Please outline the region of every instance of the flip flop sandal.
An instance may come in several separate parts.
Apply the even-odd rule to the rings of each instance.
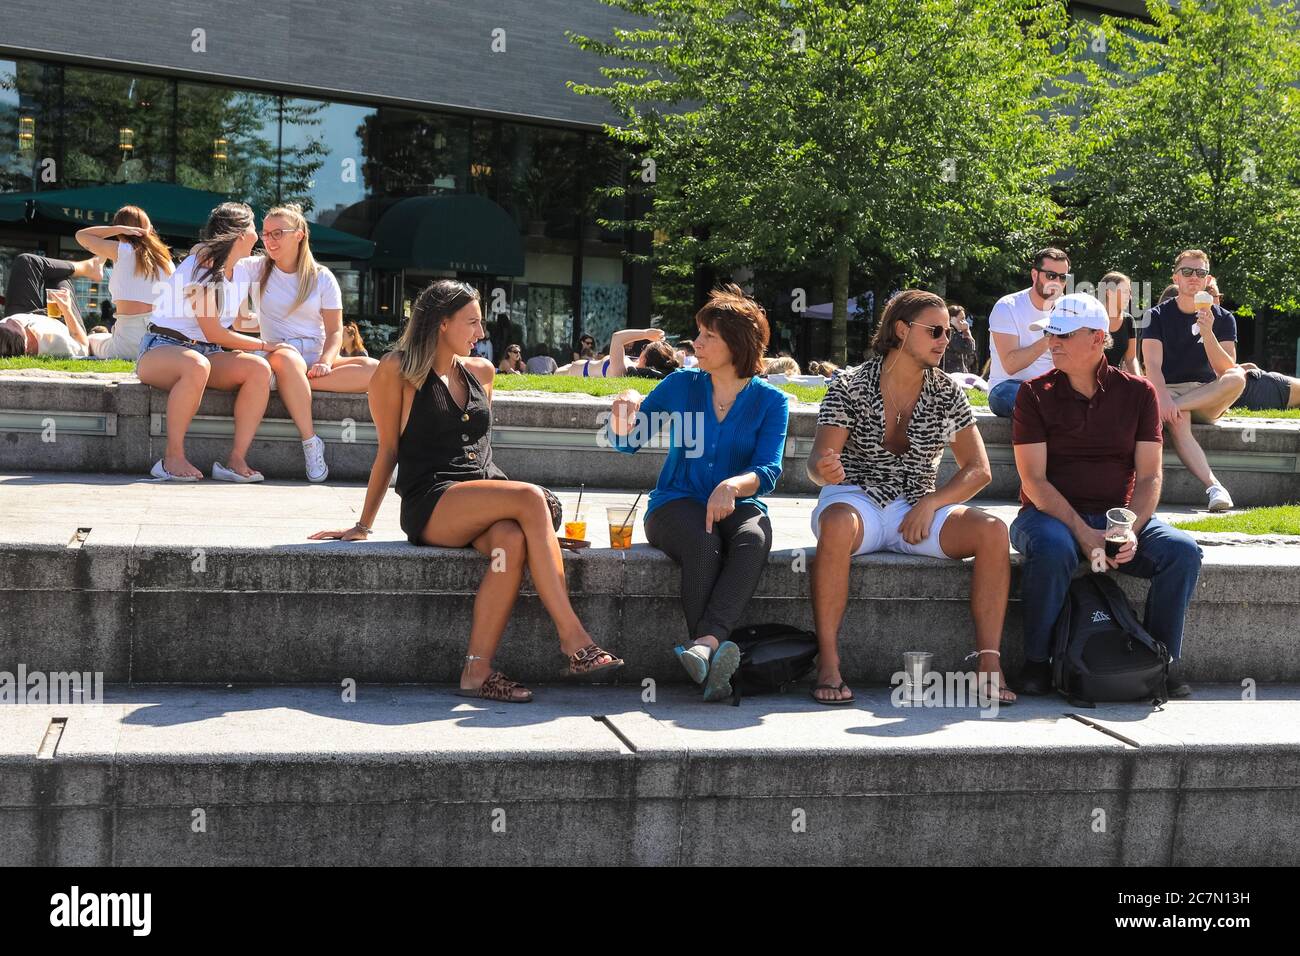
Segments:
[[[848,698],[838,699],[824,699],[816,697],[816,691],[825,689],[834,691],[839,694],[848,686],[842,682],[838,685],[828,684],[820,684],[816,685],[811,689],[810,694],[813,700],[819,704],[828,705],[844,705],[854,703],[856,698],[852,694]]]
[[[993,685],[992,675],[988,675],[978,680],[976,688],[976,702],[978,706],[985,707],[992,703],[994,699],[993,695],[985,693]],[[1016,702],[1016,698],[1004,699],[999,692],[997,699],[999,707],[1013,706]],[[1012,691],[1005,683],[1000,683],[999,690],[1003,693]]]
[[[532,692],[519,683],[508,679],[500,671],[493,671],[479,688],[458,688],[454,694],[459,697],[487,700],[506,703],[528,703],[533,701]],[[516,689],[521,689],[527,693],[527,697],[517,697],[514,693]]]
[[[625,662],[592,642],[568,657],[569,664],[561,673],[560,677],[574,680],[585,680],[600,674],[612,672],[624,666]],[[607,655],[613,659],[608,663],[596,665],[588,663],[599,659],[603,655]]]
[[[152,478],[167,482],[184,482],[189,483],[198,482],[200,478],[192,476],[186,476],[174,475],[166,471],[162,459],[158,459],[149,471]]]
[[[740,665],[741,653],[739,647],[732,641],[723,641],[714,653],[709,668],[703,695],[704,702],[713,702],[726,699],[732,696],[731,679]]]
[[[252,483],[261,482],[265,479],[262,473],[255,471],[250,475],[246,476],[240,474],[218,462],[214,462],[212,472],[212,479],[237,483]]]

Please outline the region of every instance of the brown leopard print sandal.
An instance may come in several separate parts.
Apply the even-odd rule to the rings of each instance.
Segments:
[[[560,676],[582,680],[599,674],[613,672],[622,667],[625,662],[592,642],[568,657],[568,665]],[[609,658],[601,664],[601,658]]]
[[[493,671],[479,688],[459,688],[456,692],[457,696],[509,703],[524,703],[531,702],[533,698],[532,692],[521,684],[506,678],[504,674],[498,671]],[[518,696],[515,691],[522,691],[524,696]]]

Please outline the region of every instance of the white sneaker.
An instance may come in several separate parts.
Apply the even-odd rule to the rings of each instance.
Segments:
[[[327,478],[329,471],[324,459],[324,442],[318,435],[302,443],[306,465],[306,474],[309,481],[314,482],[322,482]]]
[[[1226,488],[1216,484],[1207,489],[1208,503],[1208,510],[1213,513],[1227,511],[1234,507],[1233,502]]]

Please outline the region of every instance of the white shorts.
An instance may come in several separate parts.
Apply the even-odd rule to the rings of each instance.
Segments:
[[[814,535],[819,535],[820,518],[823,511],[832,504],[845,504],[854,508],[861,518],[864,528],[861,544],[853,554],[857,555],[883,551],[948,559],[939,544],[940,532],[947,518],[958,505],[945,506],[937,510],[928,535],[915,545],[907,543],[899,533],[899,527],[911,508],[905,498],[897,498],[883,509],[857,485],[823,486],[811,518],[811,525]]]
[[[309,368],[318,362],[323,351],[324,341],[320,339],[310,338],[287,338],[280,341],[291,346],[302,355],[306,364]],[[270,353],[265,352],[254,353],[266,358]]]

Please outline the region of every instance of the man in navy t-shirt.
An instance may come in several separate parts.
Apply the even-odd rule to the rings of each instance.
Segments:
[[[1220,418],[1244,390],[1247,375],[1236,363],[1236,318],[1205,294],[1201,303],[1196,302],[1197,293],[1205,293],[1210,265],[1207,254],[1197,248],[1181,251],[1175,260],[1172,279],[1179,293],[1145,313],[1142,332],[1143,367],[1157,392],[1161,416],[1178,455],[1190,472],[1205,486],[1210,511],[1226,511],[1232,507],[1231,497],[1210,469],[1207,458],[1192,434],[1191,422],[1210,423]]]

